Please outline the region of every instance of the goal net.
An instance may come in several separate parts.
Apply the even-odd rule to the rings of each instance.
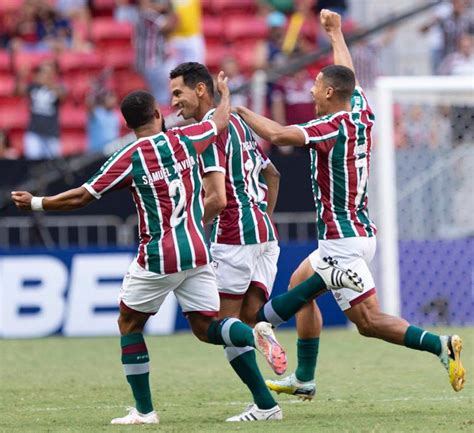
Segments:
[[[377,254],[374,266],[374,271],[383,307],[388,312],[401,315],[411,323],[423,325],[473,325],[474,300],[473,295],[474,217],[474,79],[470,77],[383,77],[378,80],[374,102],[376,118],[376,142],[373,154],[371,181],[371,203],[372,215],[379,229]]]

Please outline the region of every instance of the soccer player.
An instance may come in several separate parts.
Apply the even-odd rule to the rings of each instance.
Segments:
[[[137,139],[112,155],[94,176],[82,186],[51,197],[33,197],[28,191],[12,192],[12,199],[20,209],[35,210],[70,210],[80,208],[110,191],[126,187],[130,189],[137,208],[140,236],[138,253],[124,278],[120,295],[120,310],[118,322],[121,335],[122,362],[127,380],[131,387],[136,404],[125,417],[112,420],[112,424],[158,424],[158,417],[153,408],[149,384],[149,357],[143,334],[144,327],[149,317],[158,311],[168,293],[173,291],[190,323],[193,332],[199,340],[213,344],[244,347],[251,346],[261,351],[272,365],[275,358],[287,360],[283,350],[276,340],[269,324],[256,324],[255,330],[235,319],[214,320],[219,311],[219,299],[214,271],[205,241],[202,218],[201,180],[198,157],[228,124],[230,111],[229,92],[225,77],[220,73],[217,86],[222,98],[212,119],[177,131],[163,132],[163,119],[154,97],[146,91],[133,92],[124,98],[120,108],[128,126],[134,130]]]
[[[362,335],[376,338],[413,349],[430,352],[439,357],[448,372],[451,385],[456,392],[464,387],[465,371],[460,360],[462,341],[457,335],[439,336],[409,324],[403,319],[385,314],[380,309],[372,276],[367,265],[374,256],[376,244],[376,229],[369,217],[367,202],[367,187],[372,140],[371,131],[374,121],[374,116],[362,89],[357,84],[350,54],[341,31],[341,19],[339,14],[323,9],[320,16],[322,26],[326,31],[332,44],[335,64],[322,69],[316,78],[311,92],[314,99],[318,118],[301,125],[284,126],[258,115],[243,107],[239,107],[237,111],[257,134],[277,145],[307,146],[311,155],[311,177],[316,208],[319,237],[318,249],[302,262],[291,278],[290,291],[271,300],[259,314],[259,320],[265,318],[275,326],[289,319],[297,310],[301,309],[297,315],[298,340],[297,345],[298,367],[295,373],[282,380],[266,381],[270,389],[311,399],[315,393],[314,373],[322,324],[321,314],[312,300],[329,285],[322,280],[317,266],[326,260],[341,267],[355,271],[362,280],[363,293],[344,289],[332,292],[341,309],[356,326]],[[338,283],[333,279],[330,284]]]
[[[204,222],[209,223],[214,220],[211,238],[211,253],[217,276],[218,288],[221,302],[220,317],[239,318],[253,327],[257,311],[264,305],[271,293],[276,274],[279,251],[276,231],[271,218],[278,194],[279,173],[255,140],[250,129],[238,115],[231,114],[229,127],[219,134],[217,142],[206,149],[201,156],[203,175],[205,209]],[[172,96],[172,104],[184,118],[199,121],[213,119],[215,115],[214,88],[212,77],[204,64],[189,62],[177,66],[170,74],[170,88]],[[268,390],[257,365],[254,348],[248,347],[225,347],[225,354],[233,369],[251,391],[254,401],[244,412],[226,421],[281,420],[282,415],[281,409]],[[286,364],[282,364],[280,372],[286,371]]]

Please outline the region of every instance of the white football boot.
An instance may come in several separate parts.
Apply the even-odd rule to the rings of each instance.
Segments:
[[[281,408],[277,405],[272,408],[268,409],[259,409],[256,404],[252,403],[240,414],[226,419],[226,422],[256,421],[282,420],[283,417]]]
[[[364,285],[361,278],[356,273],[349,269],[345,269],[338,265],[338,261],[328,256],[323,258],[320,261],[317,267],[317,272],[324,281],[328,288],[333,289],[349,288],[359,293],[362,293],[364,289]]]
[[[116,418],[111,421],[111,424],[123,425],[140,424],[159,424],[159,419],[157,413],[153,411],[147,414],[140,414],[136,408],[130,407],[126,409],[130,412],[124,417],[120,418]]]

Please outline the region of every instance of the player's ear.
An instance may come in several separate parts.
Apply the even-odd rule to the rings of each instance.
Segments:
[[[207,90],[206,86],[203,82],[198,82],[195,88],[195,91],[198,97],[202,97],[206,92]]]
[[[333,87],[329,86],[326,89],[326,99],[329,99],[333,97],[335,92]]]

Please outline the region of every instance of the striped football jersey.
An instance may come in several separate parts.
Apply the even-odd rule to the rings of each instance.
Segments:
[[[205,239],[202,221],[203,212],[202,193],[202,181],[197,155],[216,140],[216,127],[212,121],[206,121],[199,124],[136,140],[115,153],[108,159],[95,175],[83,185],[97,200],[106,192],[125,187],[130,189],[137,209],[139,234],[138,264],[145,269],[160,274],[169,274],[197,267],[209,263],[210,258]]]
[[[367,192],[372,141],[371,130],[375,119],[373,113],[361,88],[357,86],[352,96],[352,108],[350,112],[342,111],[319,118],[300,125],[295,125],[303,131],[306,139],[306,144],[310,149],[312,186],[317,215],[317,223],[319,239],[337,239],[351,237],[370,237],[375,235],[377,229],[369,217]]]
[[[225,244],[243,245],[261,243],[276,240],[277,234],[276,229],[270,217],[266,212],[268,195],[268,189],[261,171],[271,162],[253,136],[252,132],[239,115],[232,114],[230,120],[229,127],[220,134],[215,145],[209,146],[201,156],[201,163],[204,173],[212,171],[220,171],[226,174],[226,186],[227,206],[214,221],[211,237],[211,242]],[[212,109],[204,118],[212,118]]]

